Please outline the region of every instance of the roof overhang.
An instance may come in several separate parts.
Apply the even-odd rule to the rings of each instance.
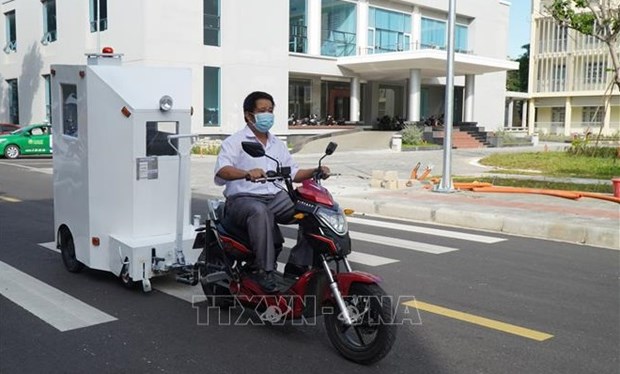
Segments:
[[[426,49],[424,50],[405,51],[357,56],[340,57],[336,60],[338,66],[359,75],[361,79],[374,80],[399,80],[409,78],[411,69],[420,69],[422,78],[437,78],[446,76],[447,56],[447,51]],[[454,76],[485,74],[519,69],[519,63],[513,61],[459,53],[455,53],[454,64]]]

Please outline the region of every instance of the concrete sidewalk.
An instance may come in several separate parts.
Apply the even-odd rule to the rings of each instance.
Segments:
[[[447,225],[584,244],[620,250],[620,204],[591,198],[572,200],[542,195],[490,193],[460,191],[452,193],[433,192],[416,183],[411,187],[397,189],[371,188],[370,183],[373,170],[393,171],[402,179],[407,179],[416,163],[435,165],[431,175],[440,177],[444,151],[395,152],[388,149],[389,145],[381,145],[381,149],[358,151],[364,141],[375,142],[380,139],[371,133],[365,140],[356,135],[354,140],[331,139],[339,142],[339,149],[323,161],[336,175],[323,182],[342,207],[352,208],[358,213],[370,214]],[[492,152],[517,152],[542,150],[545,144],[535,147],[453,150],[452,175],[487,175],[494,170],[478,164],[477,160]],[[213,170],[216,156],[192,157],[192,192],[221,198],[222,188],[213,185]],[[307,151],[293,155],[301,167],[315,167],[328,139],[320,139],[321,144],[309,146]],[[546,150],[562,149],[565,144],[546,144]],[[346,149],[347,141],[354,146],[353,150]]]

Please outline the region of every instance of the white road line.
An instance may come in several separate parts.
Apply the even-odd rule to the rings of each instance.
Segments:
[[[204,294],[200,285],[191,286],[177,282],[171,277],[155,277],[151,279],[153,287],[159,291],[186,301],[191,303],[194,302],[200,302],[205,300]],[[55,252],[60,253],[60,250],[56,248],[56,242],[47,242],[45,243],[39,243],[38,245]],[[284,264],[282,264],[282,272],[284,268]]]
[[[56,242],[47,242],[45,243],[39,243],[38,245],[50,250],[60,253],[60,249],[57,249],[56,246]]]
[[[382,228],[386,228],[399,230],[407,232],[413,232],[464,240],[490,244],[501,242],[507,240],[507,239],[495,237],[464,233],[454,231],[430,228],[412,225],[401,224],[395,223],[364,219],[356,217],[347,217],[347,222],[372,226]]]
[[[0,293],[7,298],[50,325],[62,332],[113,321],[117,319],[75,298],[28,275],[5,263],[0,261]]]
[[[26,165],[23,165],[11,162],[4,162],[0,161],[0,165],[5,165],[18,167],[32,171],[38,172],[46,174],[53,174],[53,168],[39,168]]]
[[[206,298],[200,284],[193,286],[177,282],[173,277],[157,277],[151,279],[153,288],[168,295],[176,297],[190,303],[195,303],[204,301]]]
[[[400,260],[358,252],[353,250],[350,255],[346,256],[350,262],[352,262],[374,267],[375,266],[379,266],[399,262]],[[295,246],[297,239],[285,238],[284,246],[290,249]]]
[[[458,248],[441,246],[418,242],[376,235],[350,231],[349,233],[352,239],[369,242],[377,244],[391,246],[421,252],[435,254],[440,254],[459,250]]]

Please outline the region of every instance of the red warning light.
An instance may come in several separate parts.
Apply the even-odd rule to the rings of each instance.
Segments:
[[[113,54],[114,52],[113,48],[111,47],[103,47],[102,49],[102,53],[105,54]]]

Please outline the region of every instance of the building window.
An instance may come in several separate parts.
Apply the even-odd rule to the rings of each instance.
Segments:
[[[421,48],[446,49],[446,36],[447,30],[445,21],[437,20],[426,18],[421,18]]]
[[[561,124],[563,127],[565,120],[565,108],[563,107],[552,107],[551,114],[551,122],[555,124]]]
[[[203,90],[204,94],[203,103],[204,106],[203,111],[204,116],[203,120],[204,126],[218,126],[220,123],[219,113],[220,107],[220,67],[211,67],[205,66],[203,74]]]
[[[43,36],[40,42],[45,45],[49,43],[57,40],[56,10],[56,0],[45,0],[42,2],[43,10]]]
[[[597,62],[590,62],[586,64],[585,71],[585,75],[584,80],[586,84],[596,84],[603,83],[604,81],[606,67],[603,61]]]
[[[312,82],[309,80],[295,80],[291,79],[289,82],[289,104],[288,108],[289,118],[293,121],[299,121],[305,118],[310,118],[312,105]]]
[[[306,0],[290,0],[289,5],[289,52],[307,53],[307,36],[306,13]]]
[[[321,38],[321,54],[325,56],[335,56],[333,57],[356,55],[356,4],[339,0],[322,0],[322,16],[321,23],[322,27]]]
[[[216,46],[220,46],[220,0],[203,0],[203,41],[204,45]]]
[[[568,36],[568,27],[560,25],[556,25],[553,31],[554,33],[552,41],[551,40],[552,46],[552,52],[561,52],[567,50]]]
[[[411,49],[411,16],[407,14],[398,12],[390,11],[378,8],[370,7],[368,25],[369,25],[368,36],[369,53],[378,53],[409,50]]]
[[[464,53],[469,53],[468,44],[468,27],[463,25],[455,25],[455,52]]]
[[[16,33],[16,19],[15,10],[5,13],[5,19],[6,31],[5,35],[6,37],[7,43],[3,50],[5,53],[16,52],[16,42],[17,38]]]
[[[107,0],[90,0],[90,32],[102,31],[107,30],[108,26],[107,15]],[[99,22],[99,27],[96,26]]]
[[[45,108],[46,122],[51,124],[52,122],[51,109],[51,84],[50,75],[45,75],[41,76],[43,77],[45,85]]]
[[[551,92],[565,91],[566,73],[566,65],[562,64],[560,65],[554,65],[552,71]]]
[[[597,107],[593,106],[587,107],[582,107],[582,125],[587,126],[599,126],[603,121],[603,112],[602,108]]]
[[[9,122],[15,124],[19,124],[19,104],[18,83],[18,79],[11,79],[6,81],[8,85],[9,114]]]

